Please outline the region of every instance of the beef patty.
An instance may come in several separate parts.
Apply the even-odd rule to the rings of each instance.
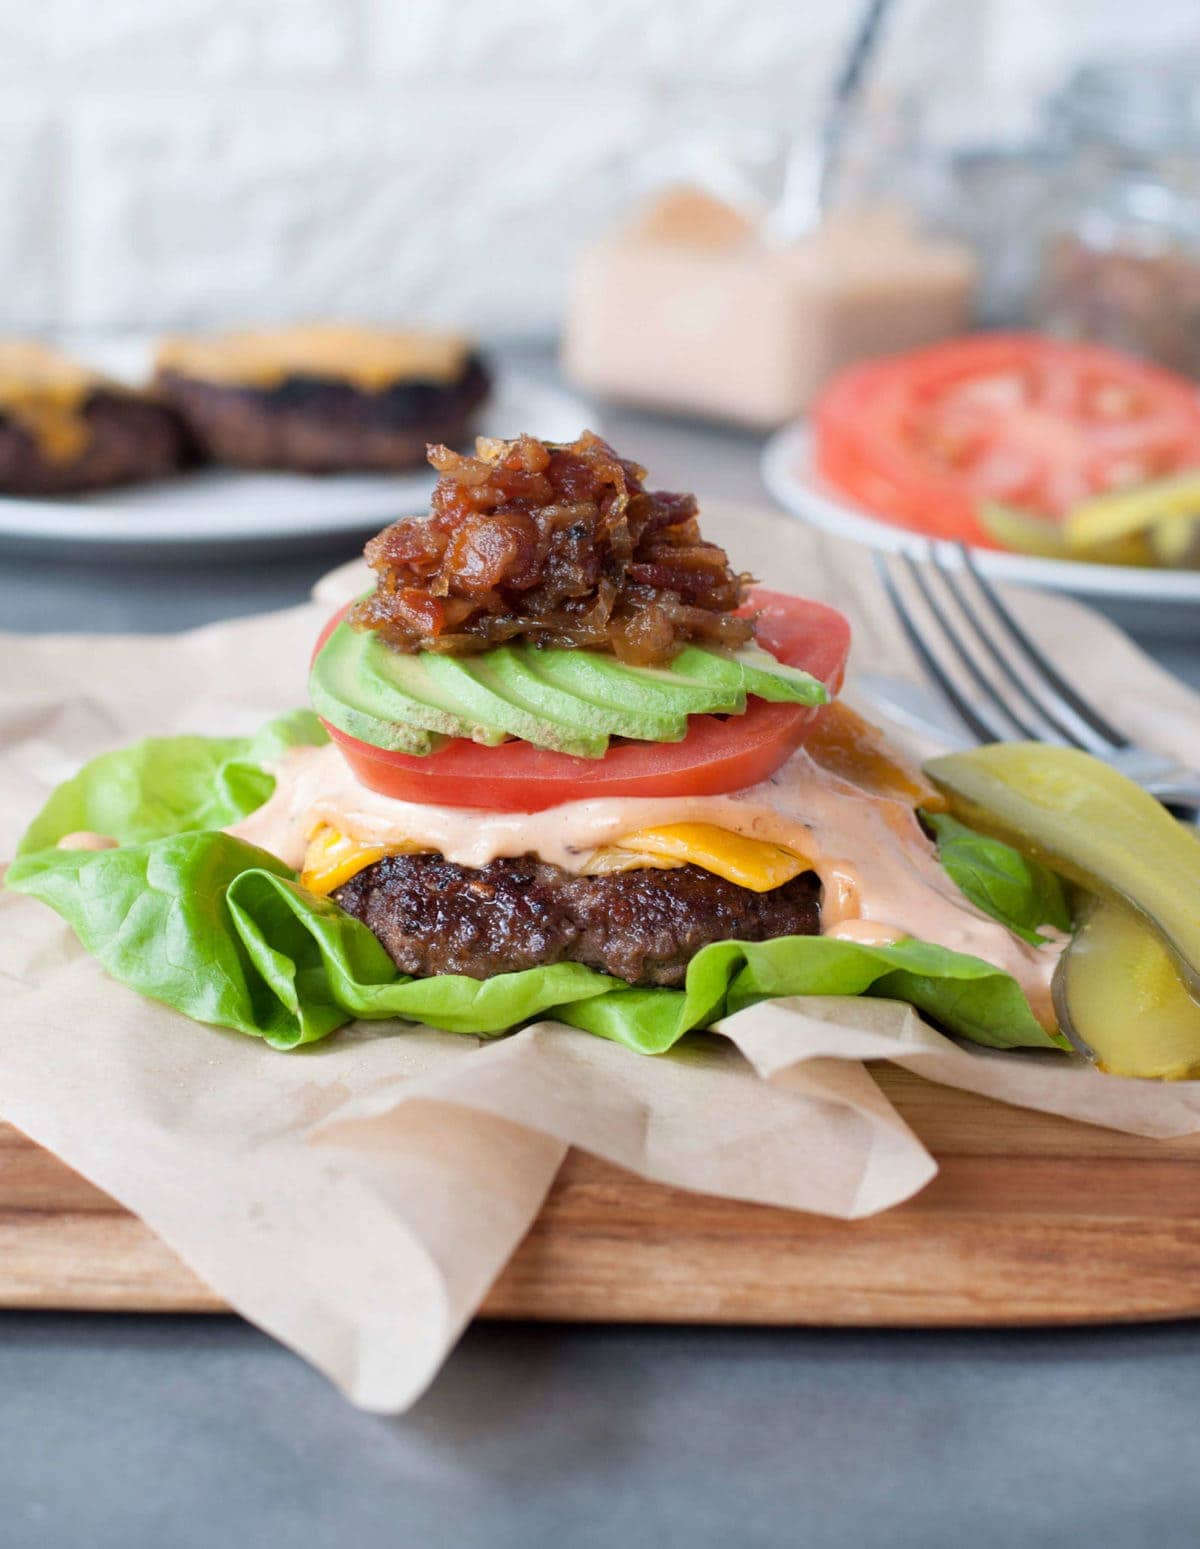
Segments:
[[[459,973],[478,979],[566,960],[577,961],[637,985],[682,985],[689,961],[705,944],[728,939],[759,941],[789,935],[811,935],[819,933],[819,882],[808,872],[767,893],[752,892],[691,865],[669,870],[642,869],[598,877],[578,876],[530,856],[496,860],[479,869],[462,867],[435,855],[388,856],[360,872],[333,895],[342,908],[369,926],[402,972],[420,977]]]
[[[36,438],[17,421],[0,413],[0,492],[18,495],[48,496],[100,489],[120,484],[169,476],[186,463],[187,451],[183,429],[168,406],[147,396],[98,388],[90,396],[80,412],[89,432],[85,444],[77,454],[65,460],[53,458],[41,448]]]
[[[252,468],[278,468],[311,473],[347,471],[400,471],[424,465],[429,441],[460,444],[490,388],[490,376],[480,357],[472,355],[460,379],[451,383],[402,381],[383,391],[367,392],[352,383],[296,376],[268,389],[206,380],[161,368],[156,379],[159,391],[177,410],[202,454],[217,462]]]

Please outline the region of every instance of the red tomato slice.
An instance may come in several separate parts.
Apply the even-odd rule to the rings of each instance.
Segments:
[[[492,749],[458,738],[431,755],[420,757],[381,750],[324,723],[360,783],[382,794],[416,803],[531,813],[569,801],[592,798],[709,795],[745,788],[770,776],[803,741],[820,708],[770,703],[752,697],[743,716],[692,716],[684,741],[669,744],[618,742],[601,759],[581,759],[514,741]],[[755,587],[746,609],[758,612],[758,640],[780,660],[814,674],[834,695],[841,686],[850,640],[849,623],[841,613],[823,604]],[[317,644],[317,652],[345,613],[344,608],[327,624]]]
[[[813,413],[816,469],[826,482],[888,522],[937,537],[997,547],[976,518],[978,504],[992,500],[1053,520],[1090,494],[1137,485],[1200,465],[1200,395],[1187,379],[1107,348],[1018,334],[982,334],[870,362],[841,373],[821,394]]]

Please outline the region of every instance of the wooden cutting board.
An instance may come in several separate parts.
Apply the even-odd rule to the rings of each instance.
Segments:
[[[939,1159],[940,1175],[916,1200],[876,1218],[852,1223],[684,1193],[650,1183],[579,1153],[571,1154],[537,1222],[484,1304],[484,1316],[582,1320],[842,1325],[985,1325],[1167,1319],[1200,1314],[1200,1135],[1169,1141],[1142,1140],[1003,1105],[884,1067],[875,1072],[888,1095]],[[0,1307],[217,1312],[223,1303],[133,1216],[12,1128],[0,1126]]]

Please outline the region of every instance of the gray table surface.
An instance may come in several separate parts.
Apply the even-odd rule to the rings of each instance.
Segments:
[[[228,1545],[371,1549],[381,1545],[550,1546],[734,1545],[879,1546],[1189,1546],[1200,1542],[1200,1429],[1195,1422],[1200,1325],[1023,1332],[794,1331],[483,1325],[471,1329],[429,1394],[409,1415],[390,1420],[358,1414],[297,1358],[236,1319],[8,1314],[0,1316],[0,1544],[7,1549],[128,1549]],[[100,565],[0,550],[0,629],[167,630],[302,600],[316,576],[357,547],[347,540],[331,547],[261,553],[248,563],[162,564],[108,556]],[[665,485],[763,501],[755,438],[607,411],[605,427]],[[1200,685],[1200,647],[1143,640],[1162,661]]]

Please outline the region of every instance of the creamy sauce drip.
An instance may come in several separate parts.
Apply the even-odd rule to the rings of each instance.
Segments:
[[[389,331],[334,324],[309,324],[266,330],[236,332],[205,338],[178,337],[162,342],[157,355],[158,368],[211,382],[270,388],[293,376],[348,382],[367,392],[380,392],[401,381],[455,382],[460,378],[470,352],[469,342],[461,335],[427,331]]]
[[[1062,944],[1032,947],[971,905],[943,870],[909,805],[870,793],[818,766],[801,749],[766,782],[723,796],[602,799],[572,802],[535,814],[501,813],[407,803],[374,793],[357,782],[334,745],[290,750],[275,770],[278,785],[269,802],[228,831],[300,869],[310,832],[322,821],[369,845],[410,840],[463,866],[480,867],[496,858],[532,853],[569,871],[579,872],[593,851],[641,828],[669,823],[702,822],[786,847],[808,860],[823,884],[822,929],[828,935],[875,945],[909,936],[978,957],[1009,973],[1022,987],[1037,1018],[1048,1027],[1055,1025],[1049,985]]]
[[[84,830],[69,833],[58,839],[56,847],[61,850],[75,850],[95,852],[118,848],[118,841],[114,838],[91,831]]]

